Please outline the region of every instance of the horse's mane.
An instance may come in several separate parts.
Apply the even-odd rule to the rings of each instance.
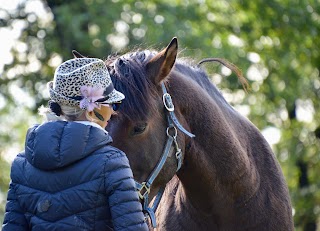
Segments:
[[[135,121],[143,121],[148,117],[148,113],[157,112],[156,105],[156,96],[155,89],[152,82],[146,77],[145,67],[149,60],[157,54],[157,52],[148,50],[138,51],[129,53],[122,56],[111,56],[105,61],[110,70],[111,78],[116,89],[125,94],[126,98],[123,102],[123,105],[120,109],[121,113],[129,119]],[[175,64],[173,70],[178,72],[185,76],[194,80],[197,84],[211,95],[214,93],[214,95],[219,97],[224,100],[223,96],[220,92],[210,80],[206,72],[198,65],[194,64],[193,60],[183,58],[185,59],[177,59]]]
[[[213,92],[222,97],[222,95],[215,85],[212,83],[206,71],[200,67],[201,66],[195,64],[193,60],[187,59],[178,59],[173,69],[177,71],[181,74],[193,80],[203,89],[209,93]]]

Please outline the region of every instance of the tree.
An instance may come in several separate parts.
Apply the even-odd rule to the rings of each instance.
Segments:
[[[281,165],[289,186],[294,208],[294,217],[297,230],[316,230],[320,209],[320,181],[317,176],[319,165],[320,141],[320,118],[319,105],[320,87],[319,70],[320,56],[318,48],[320,41],[314,38],[319,37],[320,21],[320,5],[317,1],[297,0],[244,1],[226,0],[209,1],[201,0],[153,0],[149,1],[117,0],[110,1],[96,0],[79,0],[70,2],[49,0],[41,2],[46,12],[43,16],[35,11],[37,1],[28,1],[21,3],[15,12],[8,12],[0,9],[0,27],[21,27],[22,31],[12,50],[13,62],[5,67],[0,80],[0,98],[5,102],[1,109],[1,127],[0,138],[2,145],[0,151],[2,155],[17,142],[22,147],[25,132],[30,122],[40,122],[39,118],[34,116],[39,106],[46,103],[48,95],[44,92],[46,83],[52,79],[55,67],[63,61],[72,57],[71,50],[75,49],[88,56],[106,58],[109,54],[117,52],[121,53],[141,47],[146,48],[163,48],[173,36],[178,36],[181,49],[179,56],[191,57],[198,61],[202,58],[211,57],[222,57],[232,62],[242,69],[249,80],[252,88],[251,92],[245,94],[236,77],[225,68],[215,65],[206,65],[212,79],[221,89],[228,101],[237,109],[249,117],[266,136],[271,133],[270,141]],[[12,120],[12,116],[20,113],[23,120]],[[5,192],[7,177],[1,184],[1,191]],[[15,131],[14,134],[7,135],[6,131]]]

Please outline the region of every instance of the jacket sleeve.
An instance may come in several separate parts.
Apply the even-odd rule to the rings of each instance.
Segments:
[[[133,174],[131,169],[129,165],[129,161],[123,152],[116,152],[111,158],[106,161],[105,168],[106,177],[105,177],[107,193],[109,197],[109,203],[114,229],[123,231],[128,230],[141,231],[145,231],[149,230],[144,218],[144,215],[142,211],[142,206],[139,200],[138,195],[135,189],[135,183],[133,179]]]
[[[18,203],[16,195],[14,188],[14,183],[11,182],[9,188],[6,206],[6,209],[4,217],[4,221],[2,227],[2,231],[13,231],[11,230],[20,231],[24,231],[28,230],[28,224],[23,212],[19,204]]]

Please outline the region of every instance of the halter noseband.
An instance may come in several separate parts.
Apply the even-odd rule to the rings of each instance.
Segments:
[[[154,181],[163,167],[169,155],[172,146],[174,145],[175,151],[176,151],[175,155],[177,160],[177,168],[176,172],[181,168],[182,164],[182,152],[178,145],[177,138],[177,128],[182,132],[192,138],[196,136],[185,129],[182,126],[179,122],[174,113],[174,106],[170,95],[167,91],[163,82],[161,85],[163,93],[162,97],[164,106],[167,112],[167,116],[168,126],[166,131],[167,135],[167,141],[161,158],[145,182],[140,183],[136,181],[136,189],[138,190],[138,194],[143,203],[143,211],[150,217],[153,228],[156,228],[157,224],[156,223],[155,212],[159,204],[165,188],[161,188],[157,194],[155,199],[151,208],[149,206],[149,195],[151,186]]]

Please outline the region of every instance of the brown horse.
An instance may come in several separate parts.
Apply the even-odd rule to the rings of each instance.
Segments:
[[[231,107],[208,78],[205,72],[197,66],[193,66],[176,58],[178,50],[177,38],[174,38],[168,46],[160,52],[143,51],[130,53],[123,56],[110,58],[106,61],[116,88],[125,94],[126,98],[118,114],[110,122],[107,128],[114,140],[114,145],[123,150],[128,156],[137,182],[146,182],[163,161],[162,168],[158,176],[150,182],[141,194],[153,198],[159,189],[166,188],[156,213],[158,230],[270,230],[293,230],[292,209],[287,186],[278,162],[267,142],[255,126]],[[182,166],[177,172],[177,160],[176,153],[181,154]],[[168,138],[173,137],[173,148],[168,148]],[[173,105],[165,99],[169,92],[172,97]],[[167,159],[163,158],[164,149],[170,150]],[[181,126],[193,133],[195,137],[187,133]]]
[[[140,195],[142,199],[154,198],[159,190],[166,187],[156,213],[157,230],[182,230],[186,231],[203,230],[267,230],[288,231],[293,230],[292,210],[287,185],[275,156],[264,138],[256,127],[248,120],[242,116],[229,105],[215,86],[211,83],[206,74],[199,66],[192,66],[188,62],[177,59],[178,45],[175,37],[162,52],[146,51],[133,52],[120,57],[108,58],[107,63],[116,89],[124,93],[126,97],[118,113],[109,123],[107,128],[114,140],[113,145],[121,149],[127,154],[134,173],[135,180],[147,183],[140,184]],[[216,59],[231,68],[226,62]],[[185,130],[194,133],[194,137]]]

